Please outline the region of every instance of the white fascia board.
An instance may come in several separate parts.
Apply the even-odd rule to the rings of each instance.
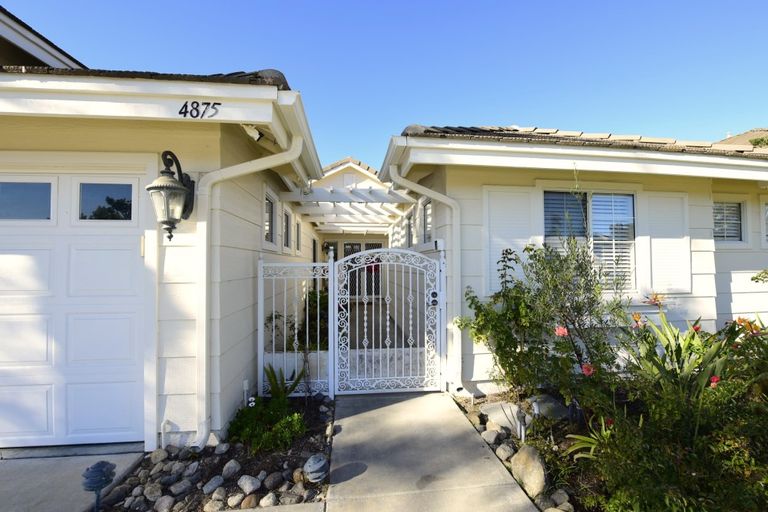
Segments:
[[[299,93],[295,91],[278,91],[277,103],[281,114],[289,131],[294,134],[302,136],[304,141],[304,148],[300,157],[306,171],[309,179],[320,179],[322,176],[322,167],[309,126],[301,97]]]
[[[272,125],[274,120],[273,103],[276,98],[276,87],[232,84],[212,84],[196,82],[96,77],[70,77],[8,73],[0,75],[0,115],[127,119],[175,121],[193,123],[231,123]],[[215,116],[202,119],[182,116],[179,112],[185,102],[219,102],[218,112]]]
[[[41,37],[20,24],[10,17],[3,13],[0,13],[0,38],[6,39],[12,44],[43,62],[48,66],[58,68],[81,69],[82,65],[70,57]]]
[[[533,144],[513,144],[414,138],[407,138],[403,151],[392,163],[401,166],[403,175],[407,174],[411,167],[418,164],[517,168],[551,170],[571,170],[620,173],[756,180],[768,180],[768,161],[743,159],[736,157],[729,157],[603,148],[588,148]]]
[[[379,181],[379,180],[376,174],[364,168],[353,162],[345,162],[327,170],[322,176],[321,180],[332,176],[347,169],[351,169],[363,175],[367,178]],[[383,184],[380,186],[385,187]]]
[[[389,165],[400,165],[403,154],[408,143],[408,138],[404,136],[393,136],[390,139],[383,163],[378,173],[379,181],[386,182],[389,178]]]

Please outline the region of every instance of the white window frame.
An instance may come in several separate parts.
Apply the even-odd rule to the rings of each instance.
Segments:
[[[623,295],[637,295],[639,291],[650,279],[648,275],[649,269],[645,268],[649,265],[650,253],[646,243],[641,242],[648,237],[642,220],[645,212],[642,206],[642,197],[643,185],[638,183],[620,183],[589,181],[582,181],[578,183],[578,189],[574,189],[574,182],[570,181],[537,179],[535,184],[540,193],[541,201],[540,208],[538,213],[541,217],[541,240],[543,245],[545,228],[544,223],[544,206],[543,195],[545,191],[558,192],[578,192],[587,194],[587,220],[591,235],[592,209],[592,193],[633,195],[634,221],[634,258],[633,285],[618,292]],[[611,289],[604,292],[609,295],[614,294]]]
[[[750,233],[750,225],[749,220],[750,214],[749,201],[750,197],[749,194],[714,193],[712,199],[714,208],[714,203],[741,203],[741,241],[719,240],[714,239],[714,210],[712,213],[712,222],[713,230],[712,237],[715,243],[716,249],[731,250],[747,249],[751,246]]]
[[[50,219],[0,219],[0,227],[12,227],[19,226],[36,227],[34,226],[47,227],[56,226],[58,221],[58,178],[51,176],[35,176],[18,174],[16,175],[6,175],[0,176],[0,182],[15,183],[46,183],[50,184]]]
[[[287,206],[283,205],[281,212],[280,227],[281,225],[281,249],[284,254],[295,254],[295,250],[293,242],[293,232],[294,228],[293,221],[293,214],[291,209]],[[288,239],[286,242],[285,237],[287,233]],[[287,227],[286,224],[286,215],[287,217]]]
[[[277,232],[278,234],[277,212],[280,211],[277,195],[271,188],[265,186],[264,196],[264,200],[262,204],[262,248],[269,251],[276,252],[279,250],[277,243]],[[271,228],[272,232],[272,241],[266,239],[266,201],[268,200],[273,204],[272,220],[272,224]]]
[[[761,229],[761,248],[765,249],[768,248],[768,194],[761,194],[759,197],[760,219]]]
[[[431,243],[434,238],[433,234],[434,218],[434,206],[431,199],[427,199],[422,202],[420,209],[422,218],[421,221],[422,228],[421,239],[422,243],[426,244]],[[430,222],[428,226],[427,222],[427,209],[428,205],[431,209],[431,214],[429,220]]]
[[[72,226],[83,227],[103,227],[107,226],[119,228],[121,227],[130,228],[138,226],[140,213],[138,192],[139,186],[139,182],[138,178],[133,178],[117,176],[98,176],[78,175],[71,178],[71,184],[70,221]],[[131,220],[87,220],[79,218],[80,212],[80,190],[81,184],[117,184],[115,185],[127,184],[131,185]]]

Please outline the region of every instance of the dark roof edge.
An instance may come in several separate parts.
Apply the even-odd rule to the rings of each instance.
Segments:
[[[173,81],[183,81],[217,83],[274,86],[279,90],[291,90],[287,80],[282,72],[272,69],[267,69],[251,72],[236,72],[224,74],[201,75],[165,73],[144,71],[107,70],[87,69],[76,69],[56,68],[40,66],[0,66],[0,72],[18,74],[97,77],[128,79],[143,79]]]
[[[57,45],[49,39],[12,13],[1,5],[0,6],[0,12],[10,18],[15,22],[38,37],[51,47],[65,56],[80,66],[84,69],[88,69],[87,66]]]

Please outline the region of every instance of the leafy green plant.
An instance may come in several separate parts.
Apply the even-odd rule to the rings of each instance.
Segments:
[[[305,369],[302,369],[297,376],[294,371],[286,381],[283,368],[276,369],[269,363],[263,370],[268,382],[271,396],[274,401],[283,402],[287,402],[288,397],[296,390],[301,383],[301,381],[305,374]]]
[[[569,434],[565,437],[575,441],[564,453],[565,456],[573,454],[574,461],[581,458],[596,459],[595,453],[601,444],[605,444],[609,442],[611,437],[612,431],[611,427],[613,420],[610,420],[607,424],[604,417],[600,417],[600,429],[590,426],[590,435]],[[640,421],[642,427],[642,415]]]
[[[297,438],[303,434],[306,428],[302,415],[297,412],[289,412],[286,402],[271,399],[267,403],[258,398],[251,406],[240,409],[230,423],[228,431],[229,439],[234,442],[241,442],[247,446],[252,453],[268,451],[287,448]]]

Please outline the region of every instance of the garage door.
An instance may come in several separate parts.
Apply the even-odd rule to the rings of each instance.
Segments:
[[[134,175],[18,174],[0,174],[0,447],[134,441],[143,439],[143,350],[145,279],[141,245],[145,176]]]

